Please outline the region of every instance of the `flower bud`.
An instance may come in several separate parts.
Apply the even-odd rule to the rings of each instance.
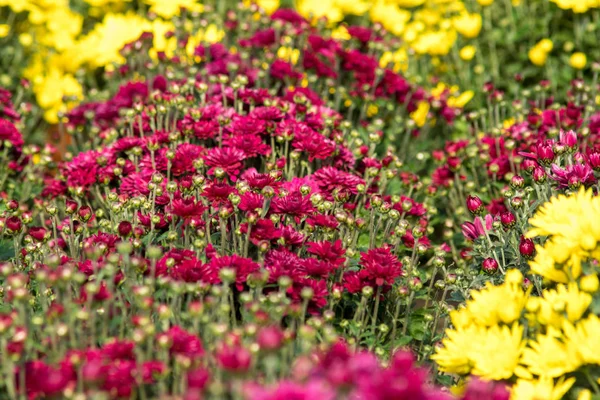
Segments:
[[[85,222],[89,221],[92,215],[92,211],[90,207],[88,206],[84,206],[79,209],[78,214],[79,218],[84,222]]]
[[[120,236],[123,237],[128,237],[131,233],[133,228],[131,223],[128,221],[124,221],[120,222],[117,229]]]
[[[524,184],[525,184],[525,180],[522,176],[518,175],[516,175],[511,178],[510,186],[514,189],[518,189],[523,188]]]
[[[482,267],[485,272],[489,274],[492,274],[496,272],[498,268],[498,262],[493,258],[487,258],[482,262]]]
[[[507,212],[502,213],[500,218],[501,220],[502,225],[507,229],[511,228],[515,225],[516,221],[515,215],[509,211],[505,211]]]
[[[519,245],[519,251],[522,257],[526,259],[532,259],[535,255],[536,250],[535,249],[535,245],[533,241],[533,240],[525,238],[526,237],[521,236],[521,237]]]
[[[588,275],[581,278],[580,282],[580,286],[581,290],[582,290],[589,293],[593,293],[597,291],[598,291],[599,285],[599,280],[596,274],[592,275]]]
[[[15,216],[8,218],[5,222],[5,226],[9,231],[11,233],[18,233],[21,231],[22,227],[22,222],[20,218]]]
[[[474,215],[480,215],[484,210],[484,206],[482,200],[478,197],[469,195],[467,198],[466,202],[468,210]]]

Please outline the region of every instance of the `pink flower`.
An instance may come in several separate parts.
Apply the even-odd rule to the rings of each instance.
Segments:
[[[231,346],[225,346],[220,347],[215,354],[218,365],[225,370],[232,373],[244,373],[249,369],[252,362],[252,357],[250,352],[245,348],[239,345]]]
[[[169,338],[171,343],[170,350],[171,354],[178,354],[186,356],[193,359],[201,356],[205,353],[201,342],[199,338],[178,326],[174,326],[165,333]]]

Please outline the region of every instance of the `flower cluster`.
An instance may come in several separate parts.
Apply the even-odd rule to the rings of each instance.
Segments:
[[[598,192],[600,176],[600,89],[594,35],[596,5],[561,1],[297,0],[290,9],[276,0],[201,3],[195,0],[100,0],[0,2],[0,16],[8,16],[7,28],[0,25],[0,39],[7,49],[0,57],[0,86],[0,149],[0,259],[0,397],[12,398],[251,399],[309,398],[421,399],[589,399],[600,396],[600,364],[596,356],[598,321]]]
[[[432,357],[442,371],[464,375],[470,373],[488,380],[516,380],[511,395],[516,399],[561,399],[569,391],[589,396],[591,392],[597,393],[599,376],[594,372],[599,363],[594,354],[600,322],[593,308],[593,303],[598,296],[599,282],[595,265],[598,258],[596,240],[593,235],[594,229],[589,222],[599,213],[594,196],[582,189],[578,194],[567,197],[561,195],[543,206],[530,221],[533,227],[527,236],[535,237],[541,235],[550,236],[543,246],[537,246],[537,256],[531,263],[532,282],[524,280],[522,274],[516,268],[507,272],[505,282],[497,287],[489,283],[485,289],[473,292],[463,308],[451,312],[452,329],[447,332],[447,338],[442,341],[443,346]],[[542,279],[552,284],[541,290]],[[534,286],[540,289],[539,295],[534,295]]]

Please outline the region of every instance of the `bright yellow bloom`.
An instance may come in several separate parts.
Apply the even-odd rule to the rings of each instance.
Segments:
[[[395,0],[395,2],[399,7],[406,8],[412,8],[420,6],[424,4],[426,0]]]
[[[294,65],[296,65],[298,61],[300,55],[300,51],[297,49],[293,49],[289,47],[280,47],[277,52],[277,56],[281,59]]]
[[[344,15],[362,15],[368,11],[371,7],[371,2],[364,0],[299,0],[296,4],[298,12],[306,18],[317,18],[326,17],[329,22],[333,23],[341,21],[344,17]]]
[[[478,3],[482,6],[491,6],[489,5],[493,4],[494,0],[477,0]]]
[[[560,400],[575,383],[575,378],[564,379],[564,377],[555,382],[550,378],[542,378],[538,380],[533,380],[519,379],[512,388],[511,393],[511,400]]]
[[[589,364],[600,365],[600,352],[597,351],[600,347],[600,320],[597,316],[592,314],[585,319],[575,324],[565,322],[563,328],[565,340],[572,358],[576,358],[583,364]]]
[[[467,38],[474,38],[478,36],[480,32],[482,25],[482,20],[481,15],[474,13],[470,14],[466,12],[453,19],[453,23],[454,27],[458,33]]]
[[[379,62],[380,68],[391,68],[395,72],[406,71],[408,67],[408,56],[406,48],[401,48],[394,52],[388,51],[383,53],[381,58]]]
[[[466,327],[473,323],[473,319],[472,319],[470,311],[465,307],[461,307],[461,308],[454,310],[450,312],[450,317],[452,324],[455,329],[461,329]]]
[[[347,40],[351,39],[351,35],[349,33],[347,29],[344,25],[340,25],[340,26],[333,30],[331,34],[331,38],[338,40]]]
[[[587,12],[590,8],[600,8],[600,0],[550,0],[555,3],[556,3],[559,8],[566,10],[571,10],[576,13],[583,13]]]
[[[592,275],[589,275],[585,276],[580,279],[580,289],[589,293],[593,293],[597,291],[600,285],[600,282],[596,274]]]
[[[587,310],[592,300],[592,296],[587,293],[580,291],[576,283],[573,282],[568,285],[558,285],[556,289],[548,290],[544,290],[542,298],[530,298],[528,302],[528,307],[536,299],[537,307],[537,322],[543,325],[550,325],[556,328],[560,328],[563,323],[565,314],[568,320],[572,322],[578,321]]]
[[[549,280],[554,282],[567,283],[571,280],[565,268],[559,265],[557,266],[555,260],[547,249],[540,245],[536,245],[536,254],[534,259],[529,264],[531,271],[536,274],[540,275]]]
[[[341,21],[343,19],[344,15],[341,9],[335,4],[335,0],[301,0],[296,3],[298,12],[306,18],[317,18],[326,17],[328,21],[333,23]]]
[[[25,47],[30,47],[33,42],[33,38],[31,34],[26,32],[25,33],[21,33],[19,36],[19,43]]]
[[[474,96],[474,92],[470,90],[469,90],[462,93],[457,97],[452,97],[454,96],[449,97],[447,102],[448,106],[458,108],[464,108],[464,106],[470,102],[470,101]]]
[[[72,75],[68,74],[64,74],[59,70],[55,68],[51,68],[45,76],[38,76],[33,83],[33,88],[38,104],[45,110],[44,117],[50,123],[58,123],[58,112],[63,112],[68,110],[70,103],[65,104],[62,97],[73,97],[77,99],[82,99],[82,87]]]
[[[429,108],[430,108],[429,102],[424,101],[420,101],[418,105],[416,110],[409,115],[419,128],[420,127],[424,126],[429,112]]]
[[[450,31],[445,31],[442,30],[438,31],[427,31],[419,36],[410,46],[419,54],[425,54],[442,56],[448,54],[456,39],[456,33],[454,30]]]
[[[514,324],[510,328],[505,325],[501,327],[497,325],[487,330],[484,336],[473,343],[473,350],[469,353],[474,365],[472,372],[473,374],[488,380],[501,380],[511,378],[518,366],[521,354],[525,346],[523,339],[523,327],[518,324]]]
[[[535,339],[529,341],[527,348],[523,349],[522,363],[528,370],[532,374],[547,377],[560,377],[567,373],[575,371],[581,366],[581,362],[576,358],[571,356],[568,346],[561,339],[561,335],[559,331],[553,328],[549,328],[547,334],[538,334]]]
[[[122,2],[126,2],[130,0],[86,0],[84,1],[93,7],[103,7],[109,5],[111,5],[111,7],[114,7],[115,3],[117,4]]]
[[[0,0],[0,7],[4,7],[7,6],[15,12],[18,13],[28,10],[32,7],[32,5],[29,0]]]
[[[96,25],[94,29],[79,41],[75,54],[79,59],[81,64],[89,63],[93,67],[99,67],[107,65],[113,62],[123,61],[120,51],[125,44],[133,41],[139,38],[142,33],[150,29],[150,23],[142,17],[131,13],[127,14],[113,14],[111,13],[106,15],[102,23]]]
[[[571,55],[569,62],[570,66],[576,69],[584,69],[587,63],[587,58],[585,54],[581,52],[576,52]]]
[[[598,246],[600,239],[600,225],[596,223],[596,219],[600,214],[600,198],[594,196],[591,190],[586,191],[583,187],[578,193],[570,196],[559,195],[543,205],[529,221],[533,228],[527,233],[527,237],[546,236],[552,237],[542,246],[536,246],[538,253],[532,263],[530,264],[532,271],[557,282],[565,283],[578,278],[581,274],[581,262],[592,255]]]
[[[4,38],[5,37],[9,34],[10,30],[10,26],[7,24],[0,24],[0,38]]]
[[[584,389],[580,391],[578,395],[577,400],[592,400],[592,395],[591,391],[587,389]]]
[[[384,28],[395,35],[399,36],[404,33],[406,25],[411,18],[411,14],[409,11],[401,9],[395,5],[382,0],[376,0],[370,11],[370,16],[372,21],[381,23]]]
[[[503,285],[495,286],[488,281],[485,288],[479,291],[475,291],[471,293],[472,298],[466,302],[467,307],[472,315],[473,320],[479,325],[484,326],[492,326],[501,323],[510,324],[519,319],[527,301],[527,293],[521,288],[522,276],[517,269],[511,269],[508,274],[513,281],[507,280]]]
[[[459,53],[460,58],[465,61],[469,61],[472,60],[476,52],[476,48],[472,45],[467,45],[462,48]]]
[[[473,344],[483,340],[486,331],[485,328],[479,327],[474,324],[472,324],[464,328],[449,330],[446,333],[447,337],[442,340],[443,347],[437,349],[435,354],[431,357],[437,364],[442,372],[453,374],[466,375],[470,373],[473,367],[473,360],[470,358],[473,351]]]
[[[41,37],[41,41],[42,43],[59,51],[63,51],[74,46],[76,37],[81,31],[83,23],[83,18],[82,16],[71,11],[67,8],[59,8],[47,13],[48,18],[46,24],[47,31]]]
[[[344,14],[357,15],[362,15],[366,13],[370,9],[371,5],[371,1],[367,0],[335,0],[336,7],[339,7]]]
[[[443,339],[443,347],[438,349],[432,358],[439,366],[441,371],[464,375],[471,373],[486,379],[497,380],[508,379],[512,377],[518,367],[520,358],[525,344],[522,339],[523,333],[523,327],[518,324],[511,326],[494,326],[488,329],[473,324],[468,327],[447,332],[447,338]]]
[[[537,45],[539,45],[542,50],[546,52],[551,52],[553,49],[553,44],[552,40],[546,38],[541,40],[540,40]]]
[[[544,51],[540,46],[536,45],[529,50],[528,55],[529,60],[535,65],[537,66],[541,66],[545,65],[548,56],[548,52]]]
[[[146,4],[150,5],[150,11],[166,19],[172,18],[180,13],[180,9],[184,8],[189,11],[196,12],[203,12],[203,6],[196,0],[143,0]]]
[[[280,2],[279,0],[257,0],[257,4],[263,9],[264,9],[266,13],[270,15],[274,12],[279,8]]]

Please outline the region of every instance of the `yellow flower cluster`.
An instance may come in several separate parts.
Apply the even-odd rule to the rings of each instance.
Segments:
[[[531,264],[532,272],[543,276],[551,286],[543,290],[539,297],[524,289],[522,273],[515,269],[508,271],[504,283],[497,286],[488,283],[484,289],[474,292],[464,307],[452,312],[450,316],[453,327],[446,332],[447,336],[432,358],[444,372],[466,376],[472,374],[488,380],[516,380],[511,398],[520,400],[537,399],[559,400],[574,386],[588,393],[590,383],[596,389],[599,376],[592,376],[590,366],[600,366],[600,318],[590,310],[593,298],[600,296],[597,273],[582,275],[582,261],[600,258],[600,229],[595,222],[600,216],[600,198],[592,196],[592,192],[583,190],[571,196],[559,196],[543,206],[530,221],[532,228],[527,236],[548,236],[545,246],[537,246],[538,255]],[[576,371],[586,378],[584,379],[572,376]]]
[[[159,17],[151,21],[132,11],[127,11],[129,1],[105,0],[84,0],[91,6],[89,15],[101,20],[90,28],[87,34],[82,34],[83,25],[89,21],[70,9],[68,0],[0,0],[0,6],[7,6],[15,13],[26,13],[28,23],[22,30],[19,37],[20,42],[33,56],[23,75],[32,82],[34,92],[38,103],[45,111],[44,116],[49,123],[57,123],[59,112],[68,110],[69,105],[82,98],[82,86],[76,78],[77,72],[108,66],[115,62],[123,61],[120,51],[125,44],[135,40],[144,32],[150,32],[154,34],[153,53],[163,51],[169,55],[176,49],[175,39],[166,39],[164,34],[175,29],[170,19],[184,8],[190,12],[202,12],[203,8],[200,0],[143,0],[149,11]],[[224,35],[212,24],[205,30],[199,32],[189,40],[188,54],[201,41],[218,41]],[[278,1],[262,0],[258,2],[272,9],[278,5]],[[6,36],[10,27],[4,28],[0,27],[0,36]]]
[[[600,8],[600,0],[549,0],[556,4],[560,8],[564,10],[571,10],[575,13],[584,13],[588,11],[593,8]]]
[[[582,189],[575,195],[570,196],[560,195],[552,199],[541,207],[534,217],[529,222],[533,228],[528,232],[527,237],[550,236],[545,244],[536,246],[537,254],[534,260],[530,263],[531,271],[551,281],[565,283],[572,282],[582,274],[581,262],[588,258],[600,259],[600,249],[598,245],[600,238],[600,226],[594,216],[600,216],[600,197],[594,196],[591,190],[586,191]]]
[[[53,120],[63,106],[63,96],[80,98],[82,94],[82,88],[72,74],[65,74],[60,65],[61,63],[51,57],[50,51],[54,53],[65,51],[75,45],[77,36],[81,33],[84,18],[70,9],[68,0],[0,0],[0,7],[7,6],[13,14],[26,13],[27,19],[27,29],[14,34],[19,34],[19,41],[26,51],[36,55],[37,60],[49,59],[48,68],[31,68],[36,74],[25,76],[33,82],[33,88],[36,93],[38,102],[44,109],[48,110],[46,114],[47,119]],[[15,25],[9,28],[15,29]]]
[[[298,11],[307,18],[315,18],[326,17],[331,23],[339,22],[347,15],[368,15],[373,22],[378,22],[388,31],[395,35],[400,36],[410,49],[421,55],[442,56],[448,54],[456,41],[459,34],[468,39],[474,38],[478,36],[482,26],[481,14],[469,13],[463,1],[459,0],[376,0],[372,1],[362,0],[297,0]]]

